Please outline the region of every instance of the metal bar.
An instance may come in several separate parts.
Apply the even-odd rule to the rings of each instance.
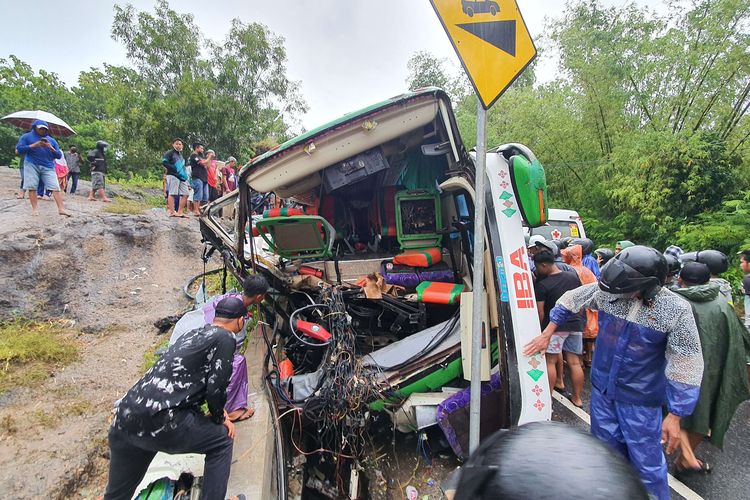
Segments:
[[[483,294],[484,286],[484,235],[485,203],[486,145],[486,111],[477,97],[477,135],[475,173],[475,193],[474,202],[475,218],[474,222],[473,269],[472,333],[471,366],[469,449],[471,454],[479,445],[480,435],[481,377],[481,366],[482,324],[483,319],[482,308],[486,307]]]

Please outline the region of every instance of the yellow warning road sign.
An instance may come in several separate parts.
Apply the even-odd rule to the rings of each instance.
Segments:
[[[489,108],[535,58],[537,51],[515,0],[430,0],[482,104],[485,109]]]

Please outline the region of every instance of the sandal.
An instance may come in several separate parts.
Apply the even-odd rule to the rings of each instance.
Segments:
[[[254,414],[254,409],[250,408],[245,408],[243,412],[238,416],[235,418],[229,420],[234,423],[246,420],[251,418]]]
[[[701,474],[704,475],[712,472],[711,466],[708,462],[704,462],[699,460],[700,468],[684,467],[679,464],[680,463],[675,463],[675,470],[676,474],[683,475]]]

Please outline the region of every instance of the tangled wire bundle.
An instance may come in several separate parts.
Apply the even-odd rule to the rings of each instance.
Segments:
[[[328,320],[333,340],[330,346],[325,360],[320,369],[322,380],[320,388],[303,404],[303,412],[307,418],[317,424],[321,445],[338,455],[358,457],[362,454],[367,437],[366,431],[368,420],[368,402],[380,397],[379,389],[371,375],[366,372],[361,361],[355,354],[356,335],[351,325],[351,320],[346,310],[344,301],[339,288],[333,287],[324,292],[323,302],[328,306]]]

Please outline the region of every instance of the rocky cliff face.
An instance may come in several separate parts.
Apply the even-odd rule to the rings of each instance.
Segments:
[[[18,172],[0,167],[0,319],[20,316],[42,320],[64,320],[75,333],[81,353],[80,360],[53,374],[41,386],[15,389],[0,395],[0,421],[12,422],[19,431],[0,433],[0,488],[8,498],[70,497],[88,482],[90,496],[101,494],[106,474],[106,433],[111,406],[142,375],[143,353],[161,340],[152,324],[158,319],[180,312],[188,305],[180,290],[189,278],[202,271],[200,234],[197,220],[168,218],[163,209],[150,209],[139,215],[120,215],[105,213],[101,202],[87,202],[84,196],[66,197],[66,204],[74,218],[58,217],[53,201],[40,201],[40,217],[32,217],[28,200],[15,200]]]

